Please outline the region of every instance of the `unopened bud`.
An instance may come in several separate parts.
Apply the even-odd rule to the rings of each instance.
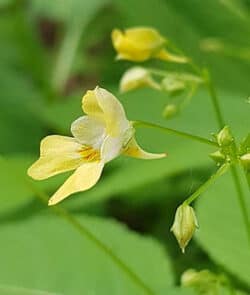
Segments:
[[[197,271],[193,269],[189,269],[182,274],[181,279],[181,285],[185,287],[190,287],[194,289],[197,293],[198,294],[217,294],[218,288],[219,285],[223,286],[222,285],[225,280],[224,276],[215,274],[209,271],[210,270],[205,270]]]
[[[217,141],[219,145],[225,147],[225,146],[229,146],[233,141],[233,138],[231,134],[230,129],[228,126],[225,126],[217,135]]]
[[[246,168],[248,170],[250,170],[250,153],[247,153],[240,157],[241,162],[245,169]]]
[[[160,85],[151,77],[150,72],[146,69],[142,67],[133,67],[129,69],[123,74],[123,75],[120,82],[120,90],[121,92],[125,92],[133,90],[139,88],[148,86],[149,87],[160,90]]]
[[[179,94],[180,93],[186,89],[186,85],[185,81],[184,81],[176,74],[168,74],[162,81],[162,88],[170,94],[173,95]]]
[[[178,207],[176,211],[174,222],[173,226],[172,226],[171,230],[174,234],[176,238],[183,253],[185,252],[185,248],[188,244],[192,237],[195,231],[195,230],[198,226],[197,220],[195,214],[195,213],[192,207],[184,203]]]
[[[176,105],[177,104],[170,104],[166,105],[166,106],[163,111],[163,116],[167,119],[169,119],[173,117],[178,113],[179,109]]]
[[[208,155],[218,164],[221,164],[225,162],[226,158],[224,154],[220,151],[219,150],[215,152]]]

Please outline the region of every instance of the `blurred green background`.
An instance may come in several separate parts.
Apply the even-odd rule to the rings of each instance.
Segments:
[[[129,119],[150,121],[209,138],[218,129],[210,100],[205,90],[199,90],[190,103],[178,117],[167,121],[160,115],[169,98],[164,94],[147,88],[121,95],[118,90],[119,81],[122,74],[132,63],[116,61],[110,38],[112,28],[125,28],[133,26],[153,26],[176,44],[199,64],[210,69],[219,94],[221,105],[227,122],[232,128],[238,140],[249,132],[250,115],[250,105],[247,99],[250,94],[250,19],[249,14],[250,2],[246,0],[125,0],[0,0],[0,204],[0,295],[40,295],[47,294],[88,295],[135,295],[145,294],[110,258],[86,238],[82,237],[74,228],[39,200],[38,195],[45,194],[47,198],[54,192],[68,175],[58,176],[42,182],[31,181],[26,175],[27,168],[38,157],[40,140],[48,134],[70,135],[70,123],[82,114],[81,99],[85,91],[99,85],[114,93],[122,101]],[[174,137],[155,130],[137,130],[138,141],[146,149],[157,152],[168,151],[169,157],[163,160],[151,161],[136,160],[122,157],[107,165],[101,180],[92,190],[69,197],[62,205],[87,228],[110,247],[156,294],[195,294],[193,290],[179,287],[181,274],[190,267],[199,270],[206,268],[218,274],[224,274],[230,281],[233,287],[245,294],[250,294],[250,257],[249,248],[230,173],[224,176],[195,203],[200,228],[183,256],[170,230],[176,207],[217,169],[207,154],[215,150],[195,142]],[[188,68],[154,61],[148,65],[170,70],[179,70]],[[220,288],[219,293],[196,293],[201,294],[235,294]]]

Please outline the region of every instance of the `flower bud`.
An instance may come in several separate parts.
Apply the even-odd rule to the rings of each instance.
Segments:
[[[218,164],[221,164],[225,162],[226,158],[224,154],[219,150],[218,150],[215,152],[208,155]]]
[[[163,111],[163,116],[167,119],[169,119],[173,117],[178,113],[179,109],[176,104],[172,104],[174,103],[170,104],[166,105],[166,106]]]
[[[244,167],[245,168],[250,171],[250,153],[247,153],[240,157],[241,162]]]
[[[184,203],[178,207],[176,211],[174,222],[172,227],[171,230],[174,234],[176,238],[183,253],[185,252],[185,248],[188,244],[192,237],[195,231],[195,230],[198,226],[197,220],[195,214],[195,213],[192,207]]]
[[[139,88],[147,86],[155,89],[159,89],[161,88],[159,84],[155,81],[153,79],[150,74],[150,72],[146,69],[142,67],[133,67],[131,68],[125,72],[121,79],[120,84],[120,90],[121,92],[125,92]]]
[[[173,95],[179,94],[180,93],[186,89],[186,85],[185,81],[181,79],[178,75],[172,74],[168,74],[162,81],[162,88],[170,94]]]
[[[225,147],[225,146],[229,146],[233,141],[233,138],[231,134],[230,129],[228,126],[225,126],[217,135],[217,141],[219,145]]]
[[[152,28],[148,27],[134,27],[122,31],[118,29],[114,29],[111,34],[112,42],[114,47],[117,52],[117,59],[122,59],[139,62],[142,62],[152,58],[155,58],[167,61],[181,63],[185,63],[188,61],[186,57],[180,56],[175,55],[170,53],[164,48],[167,42],[165,38],[156,30]]]
[[[218,288],[221,290],[222,285],[225,280],[224,276],[215,274],[210,271],[205,269],[206,270],[197,271],[193,269],[189,269],[182,274],[181,279],[181,285],[185,287],[190,287],[194,289],[197,293],[198,294],[217,294],[218,290]]]

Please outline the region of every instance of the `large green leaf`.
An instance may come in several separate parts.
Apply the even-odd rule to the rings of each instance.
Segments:
[[[11,212],[11,211],[21,207],[21,206],[25,205],[34,200],[34,188],[42,189],[49,192],[57,187],[65,178],[64,176],[58,178],[54,178],[40,182],[35,182],[28,178],[27,173],[28,168],[34,160],[34,157],[27,156],[23,155],[17,155],[5,158],[0,157],[0,185],[1,189],[0,206],[0,215]]]
[[[201,196],[197,206],[197,212],[200,228],[197,233],[196,238],[201,245],[207,252],[213,260],[220,264],[233,274],[250,285],[250,246],[247,237],[245,227],[237,198],[237,194],[230,172],[226,175],[225,175],[203,195]],[[246,187],[245,194],[248,208],[250,208],[249,192]]]
[[[9,295],[60,295],[57,293],[53,293],[45,291],[39,290],[30,289],[17,287],[9,286],[0,286],[0,294]]]
[[[134,295],[145,294],[110,258],[107,254],[103,252],[87,239],[83,237],[61,218],[49,216],[31,218],[15,224],[11,223],[1,227],[0,284],[45,290],[62,294],[101,294],[129,294]],[[82,216],[79,221],[109,246],[116,255],[121,259],[157,294],[164,294],[173,283],[173,279],[169,262],[165,252],[161,246],[151,238],[139,236],[129,231],[124,227],[111,220]]]

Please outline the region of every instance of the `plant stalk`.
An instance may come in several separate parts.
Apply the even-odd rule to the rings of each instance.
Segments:
[[[190,139],[194,141],[198,141],[198,142],[206,144],[212,146],[218,147],[218,144],[214,141],[208,139],[195,135],[180,131],[162,126],[153,123],[142,121],[134,121],[133,124],[133,126],[138,127],[155,128],[161,130],[170,134],[176,135],[183,138]]]
[[[183,202],[188,205],[192,202],[204,192],[221,176],[227,171],[231,164],[225,163],[212,175],[211,175],[209,179],[204,183],[189,197]]]

